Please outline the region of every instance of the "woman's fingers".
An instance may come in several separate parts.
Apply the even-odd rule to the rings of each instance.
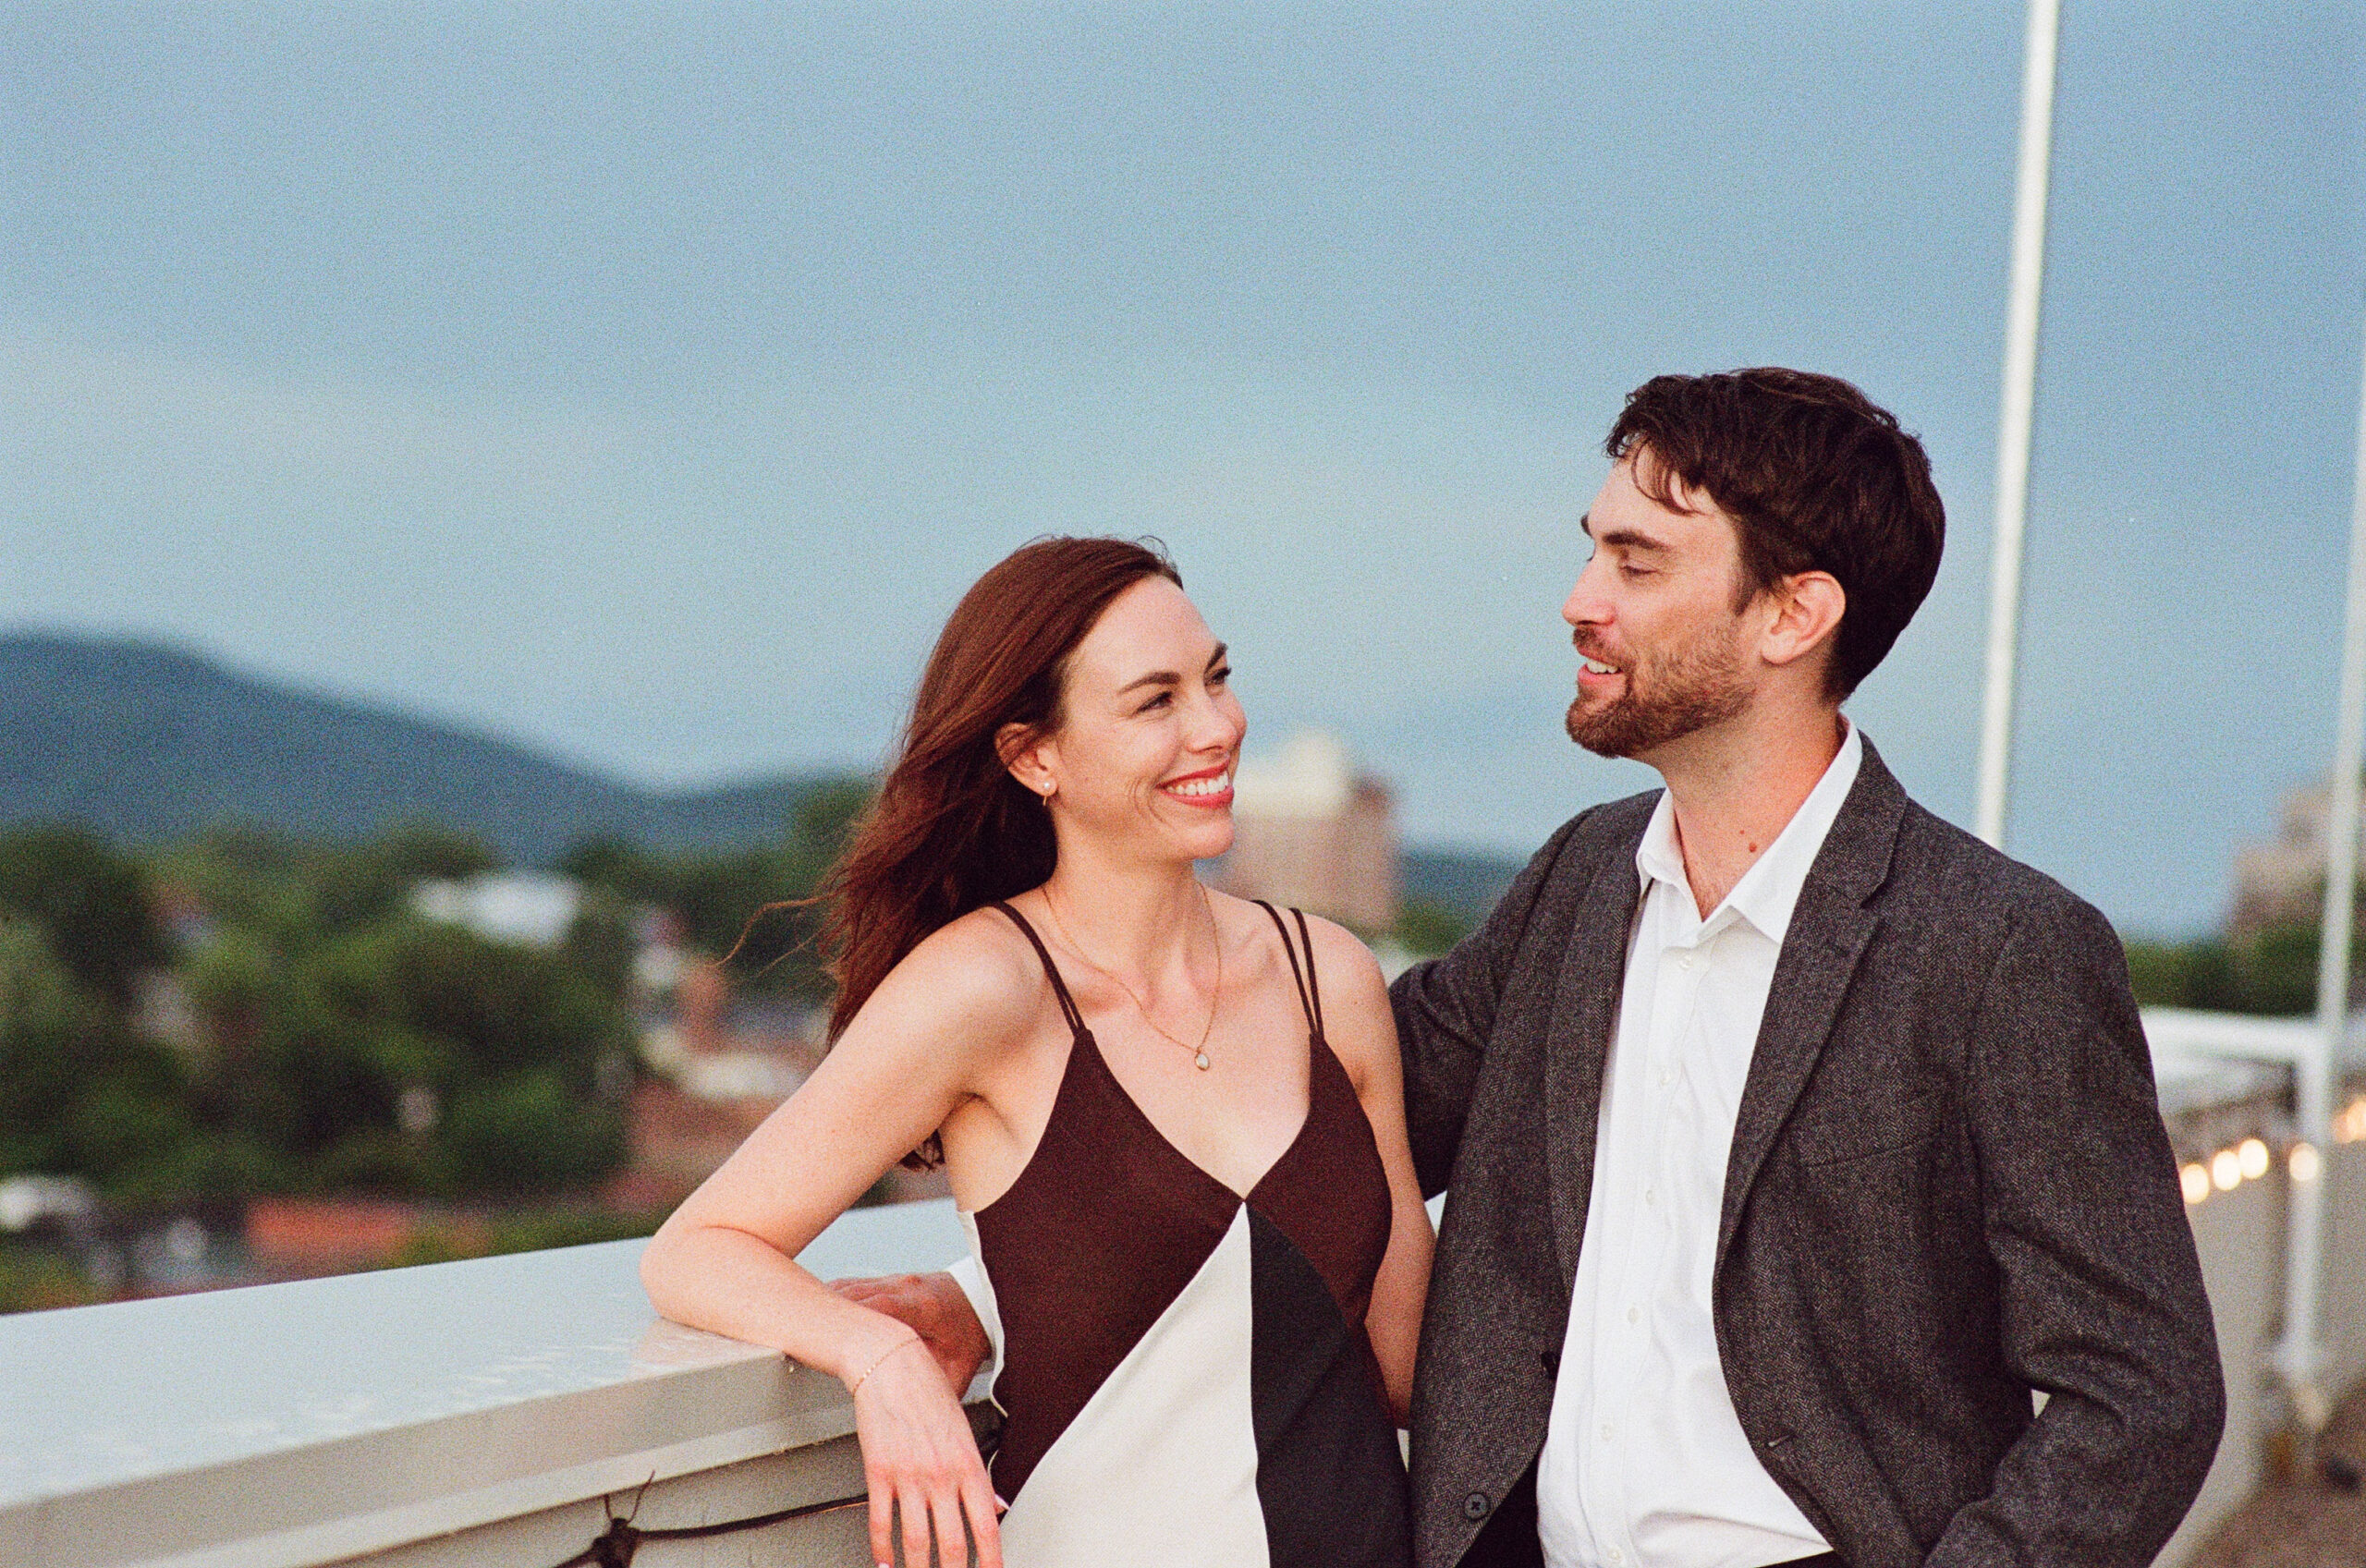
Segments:
[[[866,1467],[869,1505],[870,1545],[874,1564],[886,1568],[894,1562],[892,1529],[895,1493],[891,1483],[875,1466]]]
[[[961,1496],[970,1538],[975,1545],[977,1568],[1002,1568],[996,1497],[981,1466],[964,1479]]]
[[[929,1357],[908,1354],[909,1343],[879,1360],[857,1380],[856,1413],[870,1493],[870,1536],[875,1562],[928,1568],[933,1537],[937,1562],[946,1568],[967,1568],[974,1541],[981,1568],[1000,1568],[994,1494],[967,1416]]]
[[[969,1535],[963,1518],[959,1493],[949,1483],[931,1496],[929,1507],[941,1562],[950,1568],[967,1568],[970,1562]]]
[[[927,1568],[930,1563],[930,1511],[925,1492],[915,1485],[908,1489],[899,1489],[897,1496],[901,1519],[905,1568]]]

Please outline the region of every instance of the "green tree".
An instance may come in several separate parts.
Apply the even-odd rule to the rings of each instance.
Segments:
[[[315,884],[323,855],[316,847],[285,833],[246,824],[220,824],[162,852],[154,861],[158,880],[188,891],[224,930],[242,934],[271,951],[290,951],[310,944],[322,925]]]
[[[84,1062],[101,1022],[97,1008],[79,990],[71,974],[58,962],[39,927],[20,918],[0,918],[0,1173],[31,1171],[62,1172],[67,1161],[67,1124],[77,1104]]]
[[[1396,937],[1415,954],[1426,956],[1443,954],[1470,933],[1470,922],[1453,910],[1433,902],[1408,898],[1401,903],[1396,926]]]
[[[2126,943],[2132,988],[2140,1003],[2267,1015],[2294,1015],[2314,1011],[2321,936],[2314,925],[2276,927],[2238,940],[2209,938],[2178,944],[2132,941]],[[2352,949],[2351,968],[2355,976],[2365,938]]]
[[[448,1114],[445,1140],[457,1179],[469,1189],[512,1195],[543,1193],[592,1182],[620,1167],[627,1154],[623,1117],[612,1108],[587,1102],[549,1073],[526,1073],[472,1087],[456,1096]]]
[[[316,872],[317,904],[322,928],[328,932],[346,931],[399,912],[413,887],[426,880],[463,880],[501,869],[504,861],[490,846],[471,835],[429,823],[403,823],[349,847],[323,854]]]
[[[874,794],[871,783],[852,776],[818,783],[804,793],[774,844],[752,849],[704,855],[658,856],[614,839],[586,840],[562,857],[557,869],[612,896],[622,906],[649,905],[670,910],[682,923],[689,944],[713,956],[731,954],[734,980],[749,989],[819,1001],[829,994],[814,943],[820,926],[820,909],[801,902],[812,893],[831,864],[840,856]]]
[[[179,1063],[165,1050],[132,1037],[99,998],[82,989],[30,921],[0,918],[0,1174],[27,1171],[84,1175],[116,1192],[152,1191],[169,1183],[196,1136],[189,1087]]]
[[[43,825],[0,834],[0,909],[31,920],[44,931],[57,956],[83,985],[118,1007],[129,1000],[135,975],[167,962],[171,950],[152,909],[145,875],[139,865],[82,828]]]
[[[583,902],[562,943],[561,956],[610,1000],[618,1000],[627,994],[638,945],[625,905],[611,890],[595,886],[586,888]]]
[[[565,954],[487,942],[463,928],[401,917],[336,937],[291,963],[269,988],[249,1124],[258,1139],[323,1185],[384,1190],[537,1191],[608,1173],[624,1159],[620,1117],[600,1092],[602,1062],[628,1054],[632,1025],[610,991]],[[563,1122],[569,1130],[568,1150],[517,1154],[507,1166],[489,1147],[508,1129],[548,1130]],[[402,1126],[406,1095],[432,1110],[427,1126]]]

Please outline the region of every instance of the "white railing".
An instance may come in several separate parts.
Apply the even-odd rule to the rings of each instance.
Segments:
[[[654,1317],[636,1276],[640,1244],[630,1242],[0,1319],[0,1565],[11,1568],[293,1568],[360,1560],[376,1568],[552,1568],[579,1555],[619,1513],[645,1529],[695,1526],[844,1501],[862,1491],[849,1405],[837,1383],[764,1350],[667,1324]],[[2277,1146],[2274,1159],[2189,1207],[2218,1321],[2234,1410],[2218,1464],[2191,1523],[2163,1562],[2176,1562],[2256,1484],[2275,1406],[2264,1371],[2283,1273],[2281,1217],[2289,1195],[2289,1070],[2274,1024],[2148,1013],[2164,1110],[2182,1160],[2205,1164],[2257,1137]],[[640,1548],[634,1568],[868,1562],[861,1508],[820,1512],[713,1540],[655,1539]],[[804,1260],[824,1276],[935,1269],[965,1246],[948,1202],[850,1212],[809,1249]],[[2336,1360],[2351,1372],[2366,1363],[2366,1137],[2324,1150]]]
[[[701,1525],[860,1495],[850,1407],[838,1382],[763,1350],[658,1320],[636,1277],[640,1242],[620,1243],[0,1319],[0,1563],[20,1568],[297,1568],[359,1558],[390,1564],[469,1563],[547,1568],[583,1550],[607,1525],[605,1497],[644,1526]],[[939,1268],[965,1245],[948,1202],[852,1211],[814,1244],[804,1259],[824,1275]],[[728,1538],[733,1562],[867,1562],[860,1508]],[[700,1561],[687,1544],[643,1547],[636,1568]]]

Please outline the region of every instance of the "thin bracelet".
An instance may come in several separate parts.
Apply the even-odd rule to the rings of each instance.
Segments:
[[[922,1343],[921,1336],[915,1333],[909,1337],[890,1347],[859,1376],[849,1387],[849,1398],[854,1397],[867,1380],[887,1358],[907,1346]]]

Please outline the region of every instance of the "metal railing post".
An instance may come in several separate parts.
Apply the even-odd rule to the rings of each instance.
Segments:
[[[2343,650],[2326,827],[2326,881],[2322,913],[2316,1027],[2310,1051],[2295,1065],[2295,1106],[2298,1139],[2318,1151],[2328,1150],[2336,1074],[2341,1062],[2348,1015],[2349,962],[2358,861],[2361,766],[2366,766],[2366,343],[2362,343],[2360,392]],[[2313,1437],[2330,1416],[2330,1403],[2322,1383],[2324,1354],[2319,1332],[2327,1165],[2319,1159],[2313,1180],[2291,1182],[2283,1334],[2275,1356],[2300,1427]]]
[[[2001,847],[2004,840],[2013,725],[2023,551],[2042,296],[2059,20],[2059,0],[2030,0],[1995,483],[1995,520],[1975,831],[1988,844]]]

